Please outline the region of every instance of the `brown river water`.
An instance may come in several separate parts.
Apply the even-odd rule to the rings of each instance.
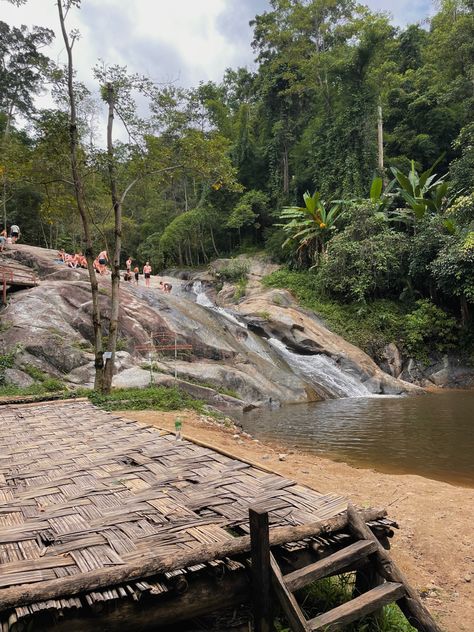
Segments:
[[[446,391],[414,397],[383,397],[334,399],[315,403],[297,405],[276,409],[258,409],[239,416],[237,422],[248,432],[263,441],[272,442],[346,462],[359,467],[373,468],[382,472],[400,474],[414,474],[463,486],[474,487],[474,391]]]

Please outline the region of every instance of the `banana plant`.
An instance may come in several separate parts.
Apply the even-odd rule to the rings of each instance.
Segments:
[[[416,220],[421,220],[427,212],[440,213],[446,208],[455,196],[448,196],[448,190],[449,184],[445,179],[446,176],[439,176],[433,173],[435,167],[443,157],[442,155],[430,168],[420,174],[416,171],[414,159],[411,162],[411,168],[407,176],[400,169],[393,167],[391,169],[398,184],[398,192],[404,199]]]
[[[320,193],[316,191],[312,196],[308,191],[303,196],[305,207],[284,207],[279,217],[286,222],[278,225],[289,235],[283,245],[296,244],[296,251],[300,256],[304,254],[314,261],[318,259],[320,254],[326,253],[326,245],[332,233],[336,228],[336,224],[342,207],[338,204],[332,204],[329,208],[321,199]]]

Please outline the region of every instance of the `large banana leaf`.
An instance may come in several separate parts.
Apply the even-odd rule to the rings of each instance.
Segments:
[[[372,182],[370,190],[370,197],[371,201],[375,203],[376,202],[380,199],[382,193],[383,187],[383,179],[380,177],[375,177]]]

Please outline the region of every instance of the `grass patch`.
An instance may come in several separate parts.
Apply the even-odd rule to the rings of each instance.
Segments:
[[[44,382],[48,378],[47,374],[34,365],[29,363],[26,363],[21,366],[21,370],[31,377],[33,379],[39,382]]]
[[[108,395],[104,395],[94,391],[88,392],[87,395],[94,404],[108,411],[123,410],[144,410],[148,409],[155,410],[170,411],[186,409],[192,409],[202,413],[206,413],[205,405],[202,401],[193,399],[175,387],[153,386],[143,388],[133,388],[115,389]]]
[[[39,397],[54,394],[62,394],[66,397],[69,393],[66,388],[63,382],[55,378],[47,378],[41,382],[37,383],[27,387],[21,387],[13,385],[0,385],[0,397],[14,397],[35,396]]]
[[[94,352],[94,348],[93,344],[86,340],[77,340],[73,342],[71,346],[82,351],[90,352]]]
[[[351,600],[355,577],[355,574],[346,574],[330,578],[326,578],[313,583],[306,588],[298,592],[298,601],[302,606],[307,618],[311,618]],[[376,617],[368,617],[360,621],[343,627],[341,632],[416,632],[414,628],[410,625],[398,607],[393,604],[384,608],[380,615]],[[276,623],[277,632],[287,632],[290,628],[284,618],[280,618]]]

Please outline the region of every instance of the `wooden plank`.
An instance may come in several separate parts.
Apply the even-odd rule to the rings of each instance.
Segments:
[[[405,596],[398,600],[399,606],[411,625],[421,632],[441,632],[441,628],[436,623],[427,609],[424,607],[418,594],[410,585],[407,579],[367,526],[353,506],[349,504],[347,512],[349,522],[348,524],[349,528],[356,537],[366,539],[371,539],[377,543],[376,558],[378,571],[384,578],[391,582],[397,582],[403,584],[405,591]]]
[[[402,583],[387,582],[360,596],[308,621],[308,629],[312,631],[323,630],[326,632],[331,632],[339,630],[348,624],[364,617],[397,600],[406,593]]]
[[[273,632],[273,622],[271,604],[271,583],[270,560],[269,527],[268,511],[262,511],[257,509],[249,508],[249,519],[251,543],[252,575],[252,601],[253,619],[255,632]]]
[[[293,594],[287,588],[279,567],[273,555],[270,553],[270,561],[272,573],[272,582],[273,588],[293,632],[308,632],[309,628],[301,610]]]
[[[289,591],[293,592],[305,586],[314,581],[331,575],[342,569],[350,567],[352,564],[365,558],[377,549],[376,543],[372,541],[360,540],[336,552],[323,559],[303,568],[299,569],[284,576],[284,581]]]

